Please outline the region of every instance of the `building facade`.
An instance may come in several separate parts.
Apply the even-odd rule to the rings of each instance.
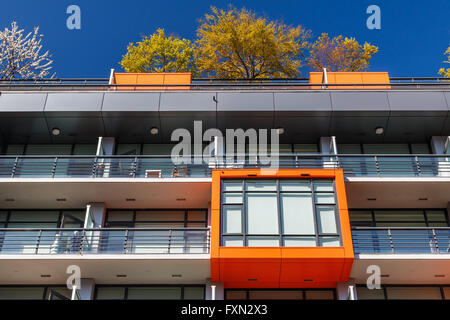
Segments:
[[[167,75],[114,74],[109,79],[0,82],[0,299],[205,299],[209,300],[236,299],[450,299],[450,85],[443,80],[390,79],[386,73],[319,73],[302,80],[233,82],[193,79],[187,74]],[[229,153],[227,130],[234,130],[233,144],[238,148]],[[261,152],[264,129],[270,138],[266,151]],[[66,287],[69,277],[80,279],[75,289]]]

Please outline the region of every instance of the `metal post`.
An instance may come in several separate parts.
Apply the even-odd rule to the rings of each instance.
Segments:
[[[216,300],[216,285],[211,285],[211,300]]]
[[[391,230],[392,229],[388,228],[388,234],[390,246],[392,254],[394,254],[394,247],[392,239],[392,235]]]
[[[39,232],[36,245],[35,254],[38,254],[39,247],[42,234],[42,230],[39,230]]]
[[[52,171],[51,173],[53,179],[55,177],[56,169],[58,158],[59,157],[55,157],[54,163],[53,164]]]
[[[16,157],[13,167],[11,175],[11,179],[12,178],[16,175],[15,174],[16,171],[19,158],[20,157]]]

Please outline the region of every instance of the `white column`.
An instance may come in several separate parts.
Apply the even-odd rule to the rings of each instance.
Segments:
[[[320,140],[320,146],[319,144],[321,154],[328,154],[333,155],[337,154],[336,145],[336,141],[334,136],[330,137],[321,137]],[[323,167],[326,168],[331,168],[331,169],[335,168],[336,164],[335,165],[336,160],[335,158],[331,158],[327,159],[325,156],[323,159],[322,157],[323,163]]]
[[[339,282],[336,289],[337,291],[337,299],[340,300],[357,300],[356,284],[355,283],[354,279],[350,278],[347,282]]]
[[[89,203],[87,206],[85,220],[84,228],[93,229],[99,229],[103,227],[106,214],[106,209],[104,203]],[[99,244],[101,236],[101,231],[92,230],[88,231],[84,231],[84,236],[85,236],[83,244],[83,251],[89,253],[97,253],[99,249]]]
[[[115,147],[115,137],[99,137],[98,142],[97,148],[96,155],[100,157],[103,156],[107,156],[114,155]],[[97,173],[98,176],[109,177],[110,170],[111,166],[111,160],[107,158],[98,158]]]
[[[205,300],[224,300],[224,287],[223,283],[219,282],[212,282],[208,279],[206,283],[205,290]]]

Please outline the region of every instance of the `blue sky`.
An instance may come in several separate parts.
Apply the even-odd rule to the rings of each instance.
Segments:
[[[437,76],[438,69],[443,66],[444,52],[450,44],[450,0],[319,0],[281,0],[213,1],[193,0],[189,1],[115,0],[31,0],[9,1],[3,0],[0,12],[0,29],[9,25],[14,20],[27,30],[38,24],[44,36],[44,47],[52,53],[54,61],[54,70],[58,77],[108,77],[110,68],[120,69],[119,63],[128,43],[138,41],[142,35],[152,34],[157,28],[162,27],[169,33],[193,39],[201,17],[209,10],[210,5],[225,7],[230,3],[239,8],[243,6],[269,18],[279,20],[292,25],[300,24],[311,30],[316,37],[325,31],[332,35],[354,36],[360,42],[366,41],[378,46],[381,51],[373,58],[370,71],[389,71],[391,76]],[[67,30],[66,25],[66,8],[73,3],[81,7],[81,30]],[[373,3],[381,8],[381,30],[369,30],[366,26],[366,8]]]

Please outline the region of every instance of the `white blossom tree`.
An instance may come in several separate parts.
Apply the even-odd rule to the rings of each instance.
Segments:
[[[35,27],[34,31],[25,35],[24,30],[19,28],[16,22],[12,22],[11,29],[5,28],[2,32],[0,29],[0,80],[29,79],[43,78],[49,75],[52,62],[49,52],[41,53],[42,47],[41,43],[42,39],[42,35],[38,33],[40,27]]]

